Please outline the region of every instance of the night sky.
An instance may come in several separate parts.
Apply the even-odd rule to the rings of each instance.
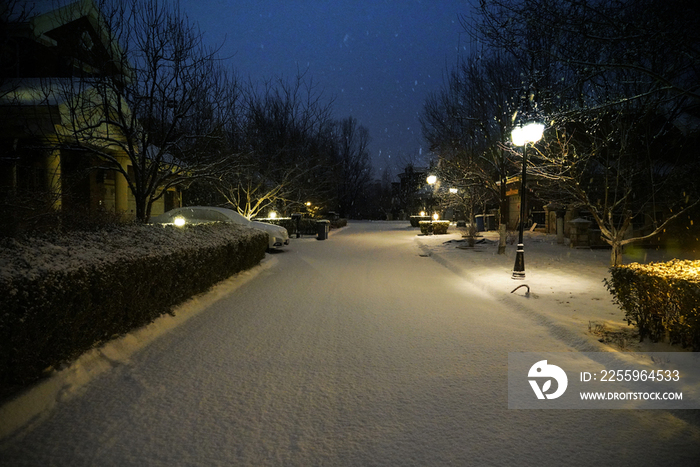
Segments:
[[[234,67],[242,78],[256,81],[280,76],[292,80],[300,69],[319,86],[327,99],[335,98],[333,107],[336,119],[353,116],[370,131],[371,140],[370,150],[376,178],[387,166],[395,175],[407,160],[421,164],[427,154],[418,118],[427,94],[438,89],[443,81],[445,70],[457,62],[460,48],[464,54],[469,42],[460,24],[460,15],[469,14],[469,0],[181,0],[181,7],[190,20],[198,24],[207,42],[213,45],[223,43],[221,56],[230,56]]]

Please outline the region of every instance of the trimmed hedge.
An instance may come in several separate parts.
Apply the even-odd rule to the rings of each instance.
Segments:
[[[421,230],[421,234],[428,235],[432,233],[436,235],[442,234],[446,234],[448,230],[450,223],[449,221],[420,221],[419,224]]]
[[[89,239],[86,243],[60,244],[41,242],[41,253],[31,253],[38,243],[23,245],[15,240],[4,240],[0,248],[4,267],[0,271],[0,295],[2,302],[0,317],[0,397],[6,396],[40,378],[44,370],[75,358],[92,347],[151,322],[192,296],[205,291],[218,282],[259,263],[264,258],[269,236],[262,231],[229,224],[216,223],[187,226],[181,229],[171,226],[139,226]],[[100,238],[104,239],[104,249],[97,248]]]
[[[631,264],[610,268],[611,280],[604,279],[604,283],[613,296],[615,301],[624,311],[628,324],[638,326],[641,339],[648,337],[655,342],[668,338],[670,343],[692,348],[696,351],[700,350],[700,261],[673,260],[667,263]]]
[[[276,225],[279,225],[287,229],[288,234],[291,237],[297,233],[297,223],[295,219],[289,218],[260,218],[255,220]],[[318,232],[316,222],[322,219],[310,218],[302,218],[299,222],[299,230],[301,235],[317,235]],[[347,225],[347,219],[343,218],[338,219],[329,219],[331,229],[337,229]]]
[[[431,217],[429,216],[410,216],[409,220],[412,227],[418,228],[420,226],[420,222],[423,221],[431,221]]]

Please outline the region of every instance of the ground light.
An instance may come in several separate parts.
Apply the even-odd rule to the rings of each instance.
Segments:
[[[534,143],[540,140],[543,134],[544,125],[532,122],[523,126],[519,126],[513,129],[511,135],[513,144],[517,146],[523,146],[523,155],[522,168],[520,198],[520,216],[519,237],[514,268],[512,274],[513,279],[525,279],[524,250],[523,232],[526,215],[526,181],[527,149],[528,143]]]
[[[182,227],[185,225],[186,221],[184,217],[177,217],[173,220],[173,224],[178,227]]]

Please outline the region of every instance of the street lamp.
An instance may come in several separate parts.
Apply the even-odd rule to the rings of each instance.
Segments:
[[[527,154],[527,147],[528,143],[535,143],[541,139],[543,134],[544,128],[543,124],[533,122],[513,129],[511,135],[513,144],[517,146],[523,146],[523,156],[521,182],[521,187],[519,239],[516,254],[515,264],[512,274],[512,279],[524,279],[525,277],[523,232],[526,214],[526,176]]]
[[[426,179],[426,181],[429,185],[434,186],[437,181],[437,176],[433,175],[429,175]],[[430,202],[430,209],[432,212],[433,206],[433,200],[432,195],[431,193]],[[434,193],[434,188],[433,191]]]

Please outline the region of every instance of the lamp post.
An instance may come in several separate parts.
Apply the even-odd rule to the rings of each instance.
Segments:
[[[434,210],[433,209],[433,205],[434,185],[436,184],[437,180],[437,176],[433,175],[429,175],[426,179],[426,182],[432,187],[433,191],[433,193],[431,193],[430,200],[430,211]],[[431,223],[433,218],[433,214],[430,214],[431,218]]]
[[[528,143],[534,143],[540,140],[543,134],[544,125],[537,123],[529,123],[523,126],[519,126],[513,129],[511,134],[513,143],[517,146],[523,146],[523,155],[520,197],[520,216],[519,237],[514,268],[512,274],[512,279],[525,279],[524,251],[524,246],[523,233],[526,214],[526,176],[527,154],[527,147]]]

